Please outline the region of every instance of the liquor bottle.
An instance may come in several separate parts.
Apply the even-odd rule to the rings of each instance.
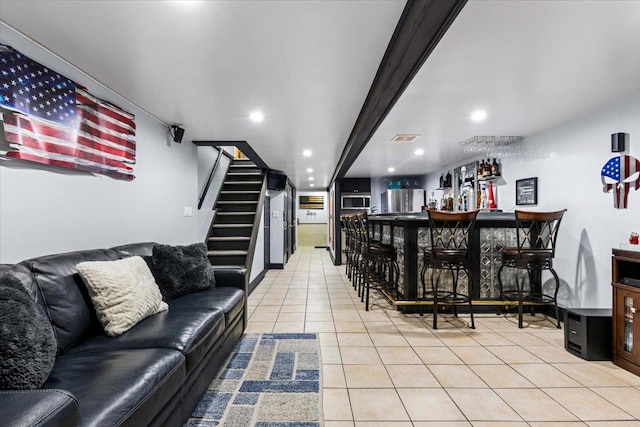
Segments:
[[[484,160],[482,160],[478,167],[478,174],[477,172],[478,179],[481,179],[483,177],[485,165],[484,162]]]
[[[444,177],[442,173],[441,174],[441,175],[439,179],[439,188],[443,188],[444,186]]]
[[[499,176],[497,159],[495,157],[491,166],[492,172],[492,176]]]
[[[490,159],[486,159],[488,160],[486,161],[483,173],[483,177],[486,178],[490,177],[491,173],[491,166]]]
[[[449,171],[447,171],[447,173],[445,177],[445,187],[450,188],[451,188],[452,184],[452,179],[451,175]]]

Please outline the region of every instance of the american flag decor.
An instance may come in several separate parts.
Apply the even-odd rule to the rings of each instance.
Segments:
[[[635,191],[640,189],[640,160],[628,155],[622,155],[610,159],[603,167],[601,171],[601,176],[604,192],[611,192],[613,189],[614,201],[614,207],[617,209],[627,209],[629,189],[633,186]]]
[[[3,117],[4,139],[0,145],[0,153],[6,157],[101,174],[120,179],[134,180],[132,165],[136,163],[135,116],[95,97],[74,82],[34,61],[8,46],[0,44],[0,111]]]

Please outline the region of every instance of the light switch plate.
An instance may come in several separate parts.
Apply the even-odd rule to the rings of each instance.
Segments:
[[[184,207],[184,214],[183,212],[184,217],[192,217],[193,214],[192,207]]]
[[[279,218],[279,211],[273,211],[272,213],[272,217],[275,218]]]

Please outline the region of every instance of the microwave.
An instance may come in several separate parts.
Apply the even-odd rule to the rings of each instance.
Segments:
[[[370,207],[370,202],[371,198],[370,195],[360,194],[349,194],[347,195],[342,195],[341,201],[342,201],[341,205],[342,209],[349,209],[368,210]]]

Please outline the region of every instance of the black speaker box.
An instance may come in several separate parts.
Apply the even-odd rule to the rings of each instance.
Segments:
[[[177,125],[172,125],[171,128],[173,132],[173,138],[174,142],[179,143],[181,143],[185,130]]]
[[[625,133],[615,133],[611,135],[611,152],[622,152],[626,150],[628,143],[629,138],[629,134]]]

